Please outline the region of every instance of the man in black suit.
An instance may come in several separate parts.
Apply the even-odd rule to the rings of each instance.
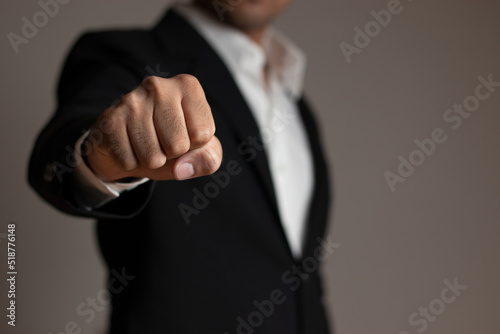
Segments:
[[[41,196],[58,209],[73,215],[96,218],[99,243],[110,273],[121,273],[131,280],[124,289],[108,288],[113,295],[110,333],[259,333],[320,334],[328,333],[318,266],[337,246],[324,237],[329,200],[327,168],[322,152],[314,119],[302,95],[304,60],[300,51],[287,39],[269,27],[270,21],[288,5],[289,0],[253,0],[223,1],[197,0],[191,6],[176,6],[151,30],[111,31],[85,34],[73,48],[64,67],[58,89],[58,109],[37,140],[29,166],[29,182]]]

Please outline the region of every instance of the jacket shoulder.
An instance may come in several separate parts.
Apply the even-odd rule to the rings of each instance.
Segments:
[[[126,59],[128,57],[141,58],[149,54],[154,54],[158,52],[158,47],[151,30],[120,30],[92,31],[86,32],[80,36],[72,48],[68,58],[72,58],[72,56],[78,56],[101,59],[111,61],[118,61]]]
[[[122,30],[92,31],[82,34],[72,47],[61,70],[57,92],[61,103],[66,102],[89,82],[102,75],[111,68],[127,73],[138,80],[144,77],[149,67],[154,68],[159,62],[161,58],[161,53],[151,30],[135,29],[133,30]]]

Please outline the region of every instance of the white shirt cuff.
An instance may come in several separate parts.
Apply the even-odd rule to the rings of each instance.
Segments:
[[[74,170],[75,181],[75,188],[73,192],[78,201],[86,210],[90,211],[103,205],[114,199],[118,198],[120,194],[126,191],[129,191],[150,180],[147,178],[140,178],[136,181],[124,183],[118,182],[105,182],[95,175],[83,160],[81,150],[82,144],[88,135],[90,131],[86,131],[77,141],[74,148],[75,152],[76,166]]]

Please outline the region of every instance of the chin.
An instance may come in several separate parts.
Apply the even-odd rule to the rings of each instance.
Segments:
[[[235,5],[234,10],[226,12],[229,23],[241,29],[248,30],[262,29],[270,24],[276,16],[278,16],[288,5],[292,1],[288,0],[234,0],[230,1]]]

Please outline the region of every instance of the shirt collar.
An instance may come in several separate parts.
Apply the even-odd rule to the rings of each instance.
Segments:
[[[232,74],[243,73],[259,81],[266,62],[270,70],[276,77],[279,83],[290,96],[297,100],[302,94],[306,63],[306,55],[288,39],[274,29],[270,28],[266,32],[262,46],[258,45],[246,35],[240,31],[215,19],[193,5],[174,5],[174,10],[181,15],[205,38],[226,64]]]

